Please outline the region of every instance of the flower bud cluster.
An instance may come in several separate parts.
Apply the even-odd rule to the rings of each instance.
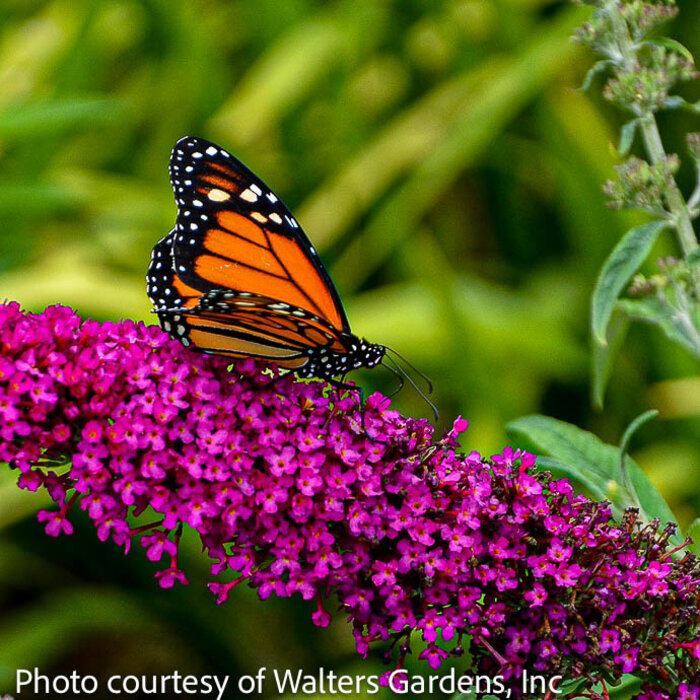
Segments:
[[[674,0],[662,0],[654,2],[647,0],[632,0],[617,4],[617,9],[630,31],[632,39],[636,42],[641,42],[654,30],[675,17],[679,12]]]
[[[673,0],[573,0],[579,4],[587,4],[597,8],[590,21],[583,24],[576,32],[576,39],[581,43],[615,61],[623,60],[625,52],[621,49],[616,37],[619,32],[624,31],[631,42],[638,45],[654,30],[678,14],[678,9]]]
[[[677,155],[671,154],[666,156],[658,163],[653,165],[642,159],[632,156],[622,164],[614,167],[618,178],[610,180],[604,185],[603,190],[610,199],[609,206],[616,209],[625,208],[636,208],[664,217],[667,213],[665,195],[672,180],[680,165],[680,161]]]
[[[667,107],[671,89],[679,82],[695,79],[697,75],[692,62],[674,50],[669,50],[663,46],[651,45],[637,55],[629,64],[623,62],[614,68],[612,77],[607,81],[603,91],[603,96],[617,106],[639,116],[647,115]]]

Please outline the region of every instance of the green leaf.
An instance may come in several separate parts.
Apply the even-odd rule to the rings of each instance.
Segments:
[[[659,37],[643,42],[643,45],[651,45],[663,47],[679,54],[688,60],[691,64],[695,63],[693,55],[690,50],[678,41],[668,37]]]
[[[603,497],[610,499],[618,513],[626,506],[624,495],[618,485],[619,465],[619,447],[602,442],[597,436],[565,422],[539,415],[518,418],[507,425],[508,434],[517,439],[525,439],[533,445],[536,451],[550,456],[536,460],[538,465],[563,471],[590,489],[594,497],[599,499]],[[625,456],[625,465],[644,512],[650,517],[659,517],[662,523],[675,522],[675,517],[664,499],[638,465],[629,456]],[[678,533],[671,538],[678,545],[684,540]]]
[[[700,260],[700,245],[694,248],[688,255],[686,258],[687,265],[692,265]]]
[[[682,109],[696,114],[700,113],[700,101],[694,103],[690,103],[680,96],[676,95],[672,95],[663,100],[663,106],[667,109]]]
[[[621,679],[616,680],[608,677],[609,684],[606,690],[601,684],[597,684],[594,689],[601,694],[607,691],[610,700],[627,700],[634,695],[634,693],[638,692],[641,686],[641,680],[630,674],[624,674]]]
[[[612,482],[603,482],[599,474],[587,473],[573,463],[569,463],[552,457],[538,456],[537,461],[537,466],[549,471],[558,476],[567,476],[573,478],[583,486],[595,499],[600,500],[611,499],[611,495],[616,490]],[[622,510],[614,507],[618,516],[622,513]],[[510,431],[511,425],[507,425],[507,430]]]
[[[700,335],[694,325],[688,319],[673,313],[669,305],[657,298],[650,297],[643,299],[627,299],[619,300],[617,306],[630,317],[653,324],[659,327],[669,339],[685,348],[695,356],[700,358]]]
[[[639,124],[639,118],[630,121],[624,124],[621,130],[620,142],[618,148],[618,152],[622,155],[627,155],[629,152],[633,142],[636,129]]]
[[[621,292],[631,277],[650,252],[659,234],[669,224],[664,221],[653,221],[646,224],[630,229],[616,246],[604,264],[598,277],[591,301],[591,330],[596,341],[602,345],[606,344],[606,329],[616,302]]]
[[[574,678],[572,679],[563,679],[561,683],[557,689],[557,694],[566,694],[573,693],[578,690],[584,687],[587,681],[587,678]]]
[[[595,63],[591,69],[587,72],[580,90],[583,92],[587,91],[596,75],[610,66],[614,66],[614,61],[605,59],[607,60],[601,60]]]
[[[697,518],[690,526],[687,531],[687,534],[693,541],[689,548],[689,550],[697,556],[700,556],[700,518]]]
[[[626,430],[621,441],[620,448],[621,454],[626,454],[630,441],[634,433],[643,425],[659,415],[659,411],[655,409],[652,409],[640,415],[632,421]]]
[[[606,339],[606,344],[593,343],[591,361],[592,359],[592,404],[599,409],[603,408],[605,390],[611,373],[614,361],[625,340],[630,323],[629,317],[621,313],[615,313],[607,326]]]
[[[627,463],[625,459],[630,441],[635,432],[643,425],[659,415],[659,410],[652,409],[640,415],[632,421],[624,433],[620,444],[618,465],[619,467],[620,481],[629,495],[630,499],[629,505],[634,506],[641,506],[638,496],[635,491],[627,470]]]

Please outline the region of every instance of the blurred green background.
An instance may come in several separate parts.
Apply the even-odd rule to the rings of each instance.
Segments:
[[[549,0],[287,0],[55,0],[4,0],[0,5],[0,295],[35,311],[59,301],[94,319],[134,318],[152,323],[144,278],[152,246],[174,225],[175,208],[167,174],[170,148],[184,134],[203,136],[224,146],[254,169],[292,209],[326,260],[357,333],[397,349],[434,380],[442,430],[460,413],[471,421],[463,446],[490,454],[508,443],[503,426],[514,417],[537,412],[568,420],[616,444],[629,421],[647,408],[660,408],[661,416],[635,437],[631,450],[686,526],[700,507],[700,388],[696,363],[652,330],[634,326],[614,370],[603,411],[591,407],[588,301],[602,260],[628,227],[644,219],[606,209],[600,185],[611,174],[621,117],[598,97],[599,82],[588,95],[576,91],[594,58],[569,38],[587,9]],[[185,566],[193,586],[167,592],[159,590],[141,550],[125,558],[112,544],[99,544],[90,523],[77,518],[76,535],[56,541],[45,536],[33,517],[46,498],[18,492],[6,470],[0,480],[0,692],[10,692],[14,668],[39,666],[45,673],[75,668],[87,673],[196,672],[253,673],[259,666],[329,668],[345,672],[382,673],[379,657],[360,663],[343,619],[324,632],[311,627],[311,606],[295,601],[257,601],[254,592],[241,589],[219,610],[204,587],[208,571],[195,539],[185,540]],[[681,16],[668,30],[700,57],[700,3],[680,0]],[[698,119],[673,114],[661,120],[669,150],[682,152],[684,131],[699,129]],[[394,402],[405,414],[428,415],[425,406],[408,388]],[[379,370],[356,377],[368,389],[392,390],[392,379]],[[654,257],[674,252],[673,242],[665,238]],[[680,175],[687,192],[693,174],[687,165]],[[698,86],[688,86],[684,95],[698,100]]]

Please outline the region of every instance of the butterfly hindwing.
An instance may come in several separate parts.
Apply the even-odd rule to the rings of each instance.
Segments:
[[[174,272],[187,285],[206,293],[216,289],[229,289],[255,296],[265,296],[320,317],[339,332],[349,332],[347,318],[332,282],[312,245],[294,217],[269,188],[239,161],[223,149],[205,140],[187,137],[178,141],[173,151],[170,168],[171,179],[178,207],[178,216],[172,248]]]
[[[254,295],[227,290],[214,290],[201,298],[194,312],[203,318],[214,320],[234,320],[242,328],[257,332],[273,340],[308,350],[312,348],[326,348],[333,352],[341,353],[346,351],[344,334],[339,336],[336,330],[320,317],[310,313],[301,308],[292,306],[268,297]]]

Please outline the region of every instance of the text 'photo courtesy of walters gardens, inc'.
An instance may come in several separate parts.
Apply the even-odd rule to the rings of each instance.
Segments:
[[[300,669],[280,669],[261,667],[254,674],[237,676],[221,675],[186,675],[174,670],[171,674],[153,675],[116,674],[103,679],[74,671],[65,675],[45,675],[37,668],[16,670],[15,696],[2,696],[0,700],[10,700],[14,698],[43,696],[52,697],[67,695],[72,698],[106,693],[118,697],[151,695],[155,697],[197,696],[219,700],[229,697],[272,695],[373,695],[388,689],[398,695],[424,695],[432,697],[437,693],[452,695],[456,693],[484,693],[505,698],[511,698],[512,688],[506,688],[504,676],[461,675],[453,668],[445,674],[424,676],[420,675],[409,676],[405,670],[398,669],[382,675],[359,675],[339,674],[331,669],[320,668],[313,674]],[[521,687],[524,693],[557,694],[562,677],[524,674]]]

